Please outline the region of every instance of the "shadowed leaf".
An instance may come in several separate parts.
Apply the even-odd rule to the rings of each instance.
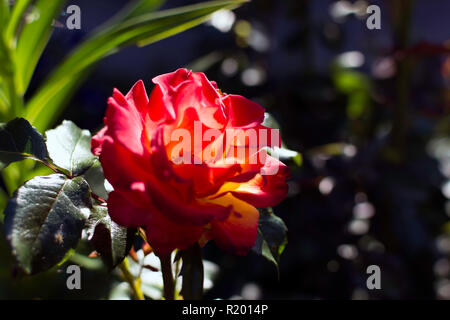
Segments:
[[[112,221],[107,212],[107,208],[104,206],[94,206],[92,213],[87,223],[87,231],[88,239],[93,245],[95,250],[98,252],[109,269],[112,269],[120,263],[121,263],[131,249],[132,241],[134,239],[135,231],[134,229],[128,229],[118,225]]]
[[[67,179],[64,175],[58,174],[37,177],[27,182],[15,192],[13,198],[9,201],[5,211],[5,224],[6,234],[19,267],[29,274],[33,274],[47,270],[60,262],[71,248],[75,248],[80,238],[83,227],[89,215],[91,204],[88,184],[83,178]]]
[[[257,240],[253,248],[253,251],[260,255],[264,256],[267,259],[275,264],[277,268],[280,260],[280,257],[287,243],[287,228],[283,221],[277,216],[273,212],[272,208],[268,208],[266,209],[260,209],[260,215]]]
[[[0,124],[0,170],[4,168],[13,162],[22,160],[26,158],[38,159],[43,161],[48,158],[48,154],[44,139],[41,134],[24,119],[22,118],[17,118],[9,122]]]

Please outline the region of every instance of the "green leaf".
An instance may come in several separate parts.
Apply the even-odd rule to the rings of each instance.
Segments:
[[[69,261],[76,264],[85,269],[94,270],[100,270],[105,267],[104,266],[103,262],[99,259],[93,259],[85,255],[75,252],[69,257]]]
[[[94,163],[83,175],[86,180],[90,186],[93,193],[105,200],[109,199],[108,198],[108,191],[105,187],[105,183],[106,181],[101,164],[97,159]]]
[[[8,200],[8,194],[2,189],[0,189],[0,211],[2,211],[3,212],[6,207]],[[0,215],[0,224],[2,224],[4,220],[4,215]]]
[[[282,161],[292,160],[297,166],[301,166],[303,162],[302,154],[296,151],[285,148],[277,148],[279,147],[269,148],[267,146],[266,150],[270,156],[274,157]]]
[[[356,91],[363,91],[367,92],[370,88],[369,80],[367,76],[360,72],[349,70],[343,69],[339,69],[333,73],[333,78],[334,84],[339,91],[343,93],[350,94]]]
[[[252,251],[256,252],[256,253],[263,256],[276,265],[278,271],[278,266],[280,259],[280,257],[287,243],[287,228],[283,220],[274,214],[272,208],[265,209],[260,209],[260,214],[257,239]]]
[[[88,239],[93,245],[94,249],[98,252],[109,269],[112,269],[122,262],[130,250],[135,233],[135,229],[128,229],[113,222],[107,212],[107,206],[94,206],[94,207],[87,223],[87,231]]]
[[[166,0],[136,0],[138,1],[133,1],[123,9],[116,15],[102,26],[103,29],[107,27],[137,16],[141,15],[145,13],[150,13],[156,11]]]
[[[280,125],[273,115],[267,112],[265,112],[264,115],[264,120],[262,124],[264,126],[274,129],[280,129]]]
[[[24,117],[28,119],[39,129],[44,130],[57,118],[68,99],[68,95],[76,89],[79,83],[78,79],[87,73],[92,65],[107,56],[118,51],[124,47],[135,44],[141,45],[147,45],[191,28],[207,20],[211,14],[218,10],[235,8],[247,0],[224,0],[220,1],[211,1],[164,11],[134,16],[116,25],[107,28],[93,35],[79,46],[75,50],[47,80],[27,105]],[[59,94],[64,91],[64,95]]]
[[[48,158],[48,154],[44,139],[41,134],[24,119],[22,118],[17,118],[9,122],[0,124],[0,170],[4,168],[13,162],[22,160],[26,158],[37,159],[44,161]]]
[[[6,93],[6,90],[4,82],[1,81],[3,79],[0,79],[0,121],[1,119],[3,121],[6,117],[9,111],[10,105],[10,103]],[[0,66],[0,68],[0,74],[2,71]],[[0,63],[2,63],[1,60]]]
[[[204,271],[202,257],[201,247],[197,243],[185,250],[182,250],[180,254],[183,262],[181,272],[179,273],[183,276],[181,294],[185,300],[198,300],[202,298],[203,294]]]
[[[13,198],[9,201],[5,211],[5,224],[6,234],[14,255],[20,268],[28,274],[33,274],[47,270],[61,261],[71,248],[75,248],[80,238],[83,227],[89,215],[91,204],[88,184],[83,178],[79,177],[72,179],[68,179],[62,174],[53,174],[48,176],[37,177],[27,182],[15,192]]]
[[[370,105],[370,100],[368,95],[367,92],[363,91],[359,91],[349,95],[348,99],[348,103],[346,108],[347,114],[350,119],[357,119],[361,117],[368,108]]]
[[[65,0],[39,0],[34,3],[33,10],[29,17],[32,21],[25,24],[18,39],[15,60],[16,69],[15,82],[17,93],[23,95],[27,88],[39,59],[50,37],[52,30],[52,22],[61,10]],[[23,4],[27,6],[29,1],[25,0],[17,2],[16,6]],[[14,8],[13,17],[16,11]]]
[[[50,157],[56,165],[69,171],[71,175],[79,175],[83,173],[91,167],[97,159],[91,152],[91,133],[87,130],[82,130],[70,121],[64,120],[61,125],[54,129],[46,131],[47,146]]]
[[[30,4],[33,0],[16,0],[14,6],[12,9],[10,17],[7,24],[5,24],[4,34],[4,38],[9,45],[13,39],[18,28],[20,22],[23,17],[24,19],[24,14]],[[4,1],[9,2],[9,0]]]
[[[135,17],[140,15],[144,12],[149,13],[147,12],[152,12],[158,9],[165,1],[166,0],[137,0],[139,1],[134,1],[134,3],[130,6],[130,10],[125,10],[126,14],[125,18],[130,18]]]
[[[363,116],[365,112],[370,109],[370,94],[371,86],[369,78],[363,73],[335,66],[332,70],[333,74],[333,79],[336,89],[344,94],[348,95],[347,114],[350,119],[357,119]]]
[[[5,26],[7,24],[9,17],[9,0],[0,0],[0,24],[1,26]],[[3,27],[1,32],[0,30],[0,33],[3,37],[4,31]]]

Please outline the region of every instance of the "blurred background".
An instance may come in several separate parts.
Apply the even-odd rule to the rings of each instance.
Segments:
[[[126,93],[138,79],[142,79],[150,92],[152,77],[184,67],[203,72],[225,92],[243,95],[261,104],[280,126],[282,139],[288,148],[302,153],[302,162],[290,163],[292,175],[289,185],[289,197],[273,210],[288,226],[288,244],[281,258],[278,279],[276,267],[253,252],[246,257],[227,255],[210,243],[204,248],[205,259],[210,260],[214,276],[205,297],[210,299],[450,299],[450,19],[450,2],[445,0],[352,1],[312,0],[254,0],[234,11],[222,11],[214,14],[209,23],[143,48],[128,48],[103,60],[68,105],[61,119],[70,119],[82,128],[96,131],[101,127],[107,100],[114,87]],[[10,254],[3,233],[0,238],[0,298],[75,299],[108,298],[117,287],[117,276],[99,268],[83,271],[83,291],[66,290],[64,272],[56,270],[30,278],[14,279]],[[56,25],[52,38],[38,65],[29,93],[33,93],[49,72],[82,39],[126,4],[127,0],[73,0],[81,9],[81,30],[70,30]],[[376,264],[381,268],[381,290],[367,290],[367,266]],[[366,8],[370,3],[381,7],[381,29],[368,30]],[[167,0],[162,8],[171,8],[200,1]],[[62,14],[58,20],[64,26],[66,17]]]

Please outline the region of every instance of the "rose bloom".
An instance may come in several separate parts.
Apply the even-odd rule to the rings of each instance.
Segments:
[[[197,242],[203,246],[208,240],[214,240],[218,246],[229,252],[244,255],[255,245],[259,216],[258,208],[273,206],[282,201],[287,195],[287,185],[285,181],[289,175],[288,167],[276,159],[266,154],[264,147],[271,144],[269,131],[267,142],[258,140],[257,145],[250,145],[249,139],[234,139],[232,145],[225,148],[220,157],[214,161],[186,162],[173,161],[173,151],[179,141],[173,141],[173,132],[183,128],[194,135],[194,122],[201,123],[202,131],[213,129],[222,134],[216,139],[201,142],[202,151],[210,150],[213,144],[223,141],[227,129],[257,130],[272,130],[263,126],[264,110],[261,106],[241,96],[224,94],[218,89],[216,83],[208,80],[203,73],[193,73],[183,68],[171,73],[160,75],[152,80],[156,85],[149,98],[142,81],[137,82],[125,96],[116,89],[109,99],[103,128],[92,138],[92,152],[99,156],[106,178],[115,189],[108,196],[108,212],[112,219],[120,225],[128,227],[141,227],[145,229],[148,242],[157,254],[166,254],[177,248],[184,249]],[[243,148],[248,151],[242,161],[229,161],[229,151]],[[195,154],[192,147],[192,158],[201,159],[203,155]],[[260,174],[265,170],[276,173],[269,175]],[[258,157],[259,161],[249,161]]]

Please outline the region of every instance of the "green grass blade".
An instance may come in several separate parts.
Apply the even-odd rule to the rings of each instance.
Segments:
[[[72,92],[76,89],[77,79],[85,73],[94,63],[126,46],[134,44],[141,45],[147,45],[193,27],[207,20],[211,14],[221,9],[234,9],[247,0],[228,0],[226,1],[211,1],[164,11],[137,16],[97,33],[80,45],[58,68],[49,78],[28,104],[24,116],[39,130],[45,130],[53,123],[60,113],[64,104],[69,97],[65,94],[64,99],[57,99],[60,91]]]
[[[8,114],[8,111],[10,106],[6,92],[6,88],[4,86],[3,82],[0,81],[0,122],[5,122]]]
[[[22,20],[24,14],[32,1],[33,0],[20,0],[16,1],[14,6],[12,9],[10,18],[7,25],[6,25],[4,37],[8,44],[9,45],[10,45],[14,38],[21,20]],[[4,1],[8,2],[10,0],[4,0]]]
[[[6,26],[7,23],[9,19],[9,0],[0,0],[0,26],[4,26]],[[4,34],[5,32],[3,27],[2,28],[2,29],[0,32],[4,37]]]
[[[59,13],[65,1],[63,0],[54,0],[50,1],[46,0],[38,0],[33,7],[35,20],[25,25],[18,39],[15,60],[16,71],[15,74],[15,84],[18,95],[24,95],[30,81],[37,63],[50,37],[52,30],[52,24],[53,20]]]
[[[137,16],[141,15],[145,13],[150,13],[156,11],[166,0],[138,0],[132,2],[102,26],[103,29],[107,26],[112,26],[118,23]]]
[[[104,31],[109,29],[127,20],[137,16],[156,11],[166,0],[136,0],[132,1],[127,5],[119,12],[100,26],[92,31],[92,34],[97,34]]]
[[[145,12],[152,12],[157,10],[165,1],[163,0],[140,0],[135,2],[131,8],[127,11],[126,18],[127,19],[141,15]]]

